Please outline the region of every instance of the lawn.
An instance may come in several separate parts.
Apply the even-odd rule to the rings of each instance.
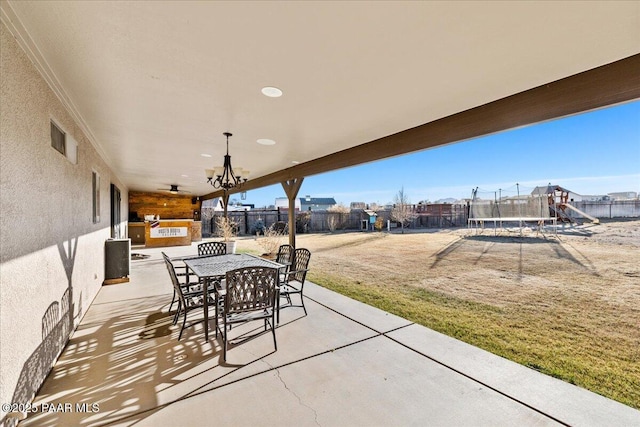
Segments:
[[[539,371],[640,409],[640,221],[620,221],[568,229],[555,235],[512,231],[494,236],[493,230],[477,234],[465,230],[436,230],[398,234],[353,232],[347,233],[297,235],[297,246],[312,250],[309,279],[315,283],[512,360]],[[238,244],[242,250],[260,251],[255,240],[245,239]]]

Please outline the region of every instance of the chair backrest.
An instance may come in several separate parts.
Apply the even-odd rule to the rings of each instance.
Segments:
[[[163,257],[171,278],[173,286],[179,299],[183,301],[184,297],[181,286],[176,273],[175,268],[170,258],[163,252],[162,253]]]
[[[295,249],[293,256],[293,263],[290,270],[292,272],[288,279],[289,280],[294,280],[298,281],[302,284],[304,284],[310,259],[311,254],[309,250],[304,248]]]
[[[294,249],[292,245],[286,244],[284,244],[279,247],[276,258],[276,262],[279,263],[284,264],[291,263]]]
[[[166,254],[165,252],[161,252],[162,255],[166,266],[170,274],[171,277],[173,272],[173,275],[175,275],[175,270],[173,267],[173,265],[170,259]]]
[[[222,242],[206,242],[198,244],[198,255],[211,255],[215,256],[224,255],[227,253],[226,248],[227,248],[226,243]]]
[[[230,314],[262,310],[275,307],[275,301],[276,291],[278,284],[278,269],[267,267],[259,267],[248,267],[231,270],[226,273],[226,282],[225,313]]]

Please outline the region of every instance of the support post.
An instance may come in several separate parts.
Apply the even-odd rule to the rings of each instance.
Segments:
[[[224,208],[224,216],[226,220],[228,217],[228,209],[229,193],[226,189],[223,193],[222,199]]]
[[[281,183],[286,194],[288,199],[289,205],[288,214],[289,236],[289,243],[292,247],[296,248],[295,241],[296,228],[295,217],[295,200],[304,178],[294,178]]]

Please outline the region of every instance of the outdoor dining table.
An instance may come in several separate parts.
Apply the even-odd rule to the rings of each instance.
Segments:
[[[209,327],[208,304],[205,303],[208,299],[209,285],[217,280],[219,285],[228,271],[240,268],[253,267],[268,267],[280,269],[287,266],[282,264],[249,254],[225,254],[227,255],[209,256],[179,257],[185,264],[203,283],[202,287],[203,291],[205,332],[205,339],[209,341]],[[214,291],[218,293],[223,290],[217,285]]]

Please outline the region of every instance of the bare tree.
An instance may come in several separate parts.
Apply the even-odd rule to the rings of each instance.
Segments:
[[[394,206],[391,211],[390,216],[391,219],[401,224],[402,233],[404,233],[404,226],[410,221],[416,217],[417,215],[413,210],[412,206],[409,199],[407,195],[404,191],[404,186],[399,191],[394,198]]]

